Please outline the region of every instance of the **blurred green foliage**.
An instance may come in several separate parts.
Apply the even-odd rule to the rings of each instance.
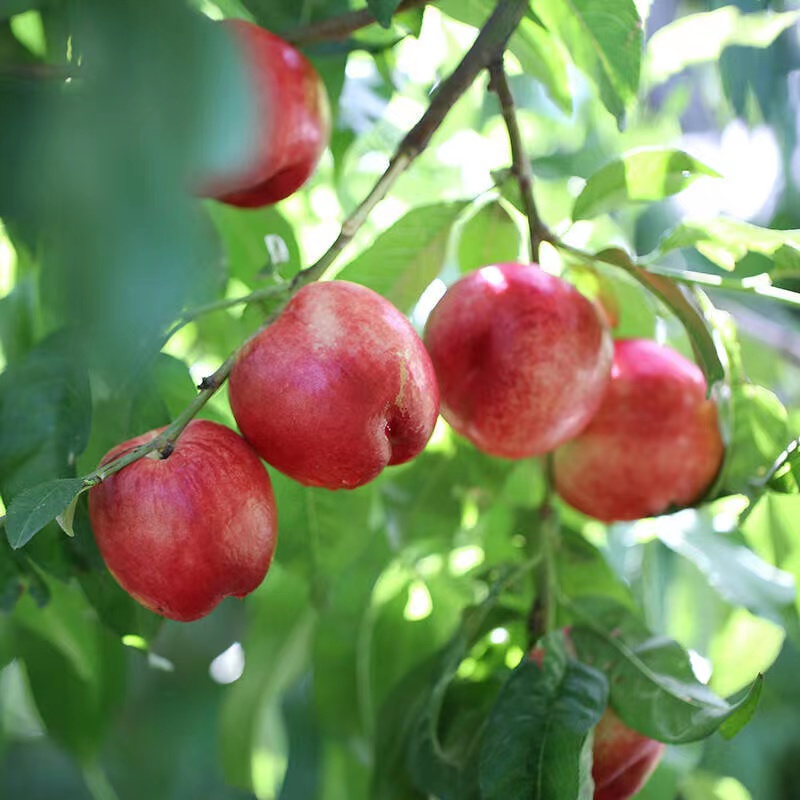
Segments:
[[[775,289],[797,287],[800,253],[796,112],[797,12],[789,3],[533,0],[505,58],[543,220],[574,249],[607,252],[603,259],[543,247],[541,258],[619,316],[618,336],[652,336],[690,353],[693,345],[715,386],[731,448],[717,487],[721,497],[692,510],[607,528],[561,506],[561,542],[553,556],[562,596],[558,624],[572,624],[579,663],[557,635],[549,640],[544,676],[523,659],[546,533],[538,509],[546,492],[539,463],[503,461],[479,453],[440,423],[426,452],[373,483],[346,494],[304,488],[272,472],[280,512],[280,548],[267,580],[245,602],[226,601],[210,617],[187,626],[159,620],[130,599],[107,573],[94,544],[83,497],[76,503],[73,540],[51,523],[18,551],[3,542],[0,562],[0,798],[515,798],[530,797],[530,758],[543,752],[571,766],[547,774],[548,798],[586,797],[589,733],[608,695],[629,721],[674,745],[641,795],[648,800],[795,800],[797,780],[800,457],[788,449],[800,423],[800,333],[795,308],[777,303]],[[442,0],[395,17],[387,30],[374,26],[304,48],[320,71],[333,101],[336,127],[331,147],[308,186],[271,210],[234,210],[193,196],[198,175],[238,164],[252,142],[245,71],[214,19],[239,15],[284,34],[362,6],[348,0],[5,0],[0,6],[0,510],[33,486],[89,473],[109,447],[142,431],[166,424],[193,398],[193,386],[259,325],[268,309],[262,302],[194,316],[191,309],[282,282],[324,252],[495,6],[490,0]],[[332,273],[382,292],[420,325],[447,282],[482,264],[528,257],[518,187],[508,174],[509,149],[497,102],[482,77],[458,102],[429,146],[374,212]],[[696,271],[722,313],[640,266],[685,279]],[[203,415],[234,425],[223,391]],[[397,3],[374,0],[368,7],[386,24]],[[192,319],[168,340],[168,332],[187,310]],[[611,646],[613,632],[625,643],[625,657]]]

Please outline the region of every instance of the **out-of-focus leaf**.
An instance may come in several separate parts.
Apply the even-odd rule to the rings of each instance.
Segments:
[[[8,509],[6,524],[6,534],[10,544],[16,549],[23,547],[37,533],[46,525],[65,511],[83,489],[83,481],[79,478],[71,479],[56,479],[30,488],[15,496]]]
[[[50,583],[53,600],[45,609],[37,609],[30,599],[24,598],[19,604],[15,613],[16,644],[26,669],[35,703],[49,734],[85,763],[95,755],[103,740],[119,704],[124,683],[124,662],[123,649],[117,638],[98,624],[79,588]]]
[[[707,221],[683,221],[662,239],[653,257],[656,258],[673,250],[692,247],[720,267],[732,271],[750,253],[758,253],[768,257],[774,264],[780,253],[784,263],[790,260],[787,247],[796,262],[800,248],[800,230],[773,230],[736,220],[723,218]]]
[[[508,48],[519,61],[526,75],[536,78],[546,89],[552,99],[564,112],[569,113],[572,109],[572,97],[567,69],[567,60],[562,44],[533,19],[533,13],[524,18],[509,40]],[[483,26],[495,7],[493,0],[444,0],[437,3],[437,7],[449,16],[479,29]]]
[[[21,358],[30,350],[33,345],[36,333],[35,316],[36,292],[35,283],[32,276],[24,276],[7,295],[0,300],[0,343],[6,362],[10,363]]]
[[[452,228],[457,218],[467,206],[467,202],[450,202],[415,208],[378,237],[373,244],[337,273],[337,278],[363,284],[384,296],[405,313],[410,312],[424,290],[442,270]]]
[[[301,268],[299,248],[292,228],[283,215],[275,208],[256,209],[243,214],[241,210],[219,203],[209,203],[208,210],[224,241],[231,275],[253,288],[257,286],[259,275],[265,268],[273,269],[284,278],[290,277]]]
[[[392,16],[396,10],[401,0],[367,0],[367,6],[381,25],[387,28],[390,26]]]
[[[667,148],[648,148],[628,152],[604,166],[590,177],[575,202],[572,216],[574,220],[587,219],[612,210],[633,202],[655,201],[680,192],[698,178],[703,176],[720,177],[718,173],[683,151]]]
[[[670,743],[685,743],[705,738],[718,729],[727,720],[751,713],[749,695],[733,703],[724,701],[696,679],[691,668],[688,653],[675,641],[654,635],[627,609],[606,598],[580,599],[572,608],[577,618],[569,633],[581,660],[608,675],[611,706],[627,725],[651,738]],[[750,694],[759,689],[754,685]]]
[[[281,696],[308,670],[314,621],[305,584],[274,563],[266,580],[248,600],[248,628],[243,642],[246,670],[227,695],[220,718],[220,736],[222,764],[227,780],[234,785],[253,790],[259,795],[274,796],[281,784],[288,761],[285,726],[281,719]],[[258,752],[270,752],[274,768],[266,773],[257,769]]]
[[[577,66],[597,84],[603,104],[619,122],[623,119],[627,104],[635,98],[639,82],[642,42],[642,23],[633,0],[608,0],[601,4],[586,0],[534,0],[532,8],[549,30],[561,38]]]
[[[62,334],[55,334],[28,353],[24,359],[10,366],[0,376],[0,491],[7,503],[22,490],[51,479],[72,477],[75,460],[85,447],[88,439],[91,413],[88,379],[86,372],[72,350],[70,340]]]
[[[732,399],[734,410],[734,426],[731,443],[731,457],[727,464],[724,479],[725,489],[731,493],[746,492],[763,479],[781,451],[789,437],[786,409],[777,397],[769,390],[761,386],[746,383],[734,387]]]
[[[15,15],[34,9],[38,8],[44,4],[48,0],[5,0],[0,8],[0,20],[4,20]]]
[[[659,538],[667,547],[689,559],[700,569],[720,595],[734,605],[743,606],[753,613],[779,624],[787,624],[790,613],[794,613],[796,586],[793,576],[769,564],[748,548],[731,537],[730,530],[720,529],[709,509],[681,511],[667,517],[659,518],[654,525]]]
[[[593,796],[594,786],[591,776],[591,731],[606,707],[607,683],[603,675],[590,667],[568,658],[562,650],[545,643],[545,654],[542,667],[527,659],[512,673],[502,690],[487,724],[482,747],[480,773],[481,796],[487,800],[550,798],[573,798],[588,800]]]
[[[458,263],[462,272],[468,272],[486,265],[519,260],[521,241],[519,228],[500,202],[494,201],[483,206],[465,222],[460,231],[458,246]]]
[[[735,5],[731,4],[711,11],[683,16],[658,29],[649,40],[644,67],[644,78],[650,86],[657,85],[691,65],[711,61],[717,61],[725,48],[734,45],[761,48],[767,47],[785,30],[795,24],[800,17],[800,11],[778,13],[771,11],[744,13]]]
[[[714,334],[712,325],[707,312],[710,305],[704,295],[698,290],[677,284],[666,277],[649,272],[635,264],[629,255],[618,247],[600,252],[595,256],[598,260],[621,267],[632,275],[653,294],[663,301],[682,323],[689,337],[699,364],[705,376],[709,387],[725,379],[726,371],[725,364],[727,360],[722,344]]]

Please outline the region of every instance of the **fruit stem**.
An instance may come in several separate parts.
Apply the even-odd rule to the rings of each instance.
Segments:
[[[516,108],[503,63],[503,53],[488,65],[490,79],[488,88],[498,96],[508,135],[512,158],[512,172],[518,183],[528,223],[531,259],[536,264],[539,259],[539,248],[542,241],[553,243],[557,240],[539,217],[533,193],[533,178],[530,163],[525,151],[519,126]]]
[[[281,34],[283,39],[296,46],[301,46],[321,42],[345,39],[353,33],[378,22],[373,13],[368,7],[309,24]],[[426,5],[435,0],[404,0],[398,6],[395,13],[399,13]]]

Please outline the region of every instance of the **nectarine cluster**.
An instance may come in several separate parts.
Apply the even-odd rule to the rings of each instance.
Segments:
[[[454,429],[489,454],[516,459],[554,451],[555,483],[560,496],[576,509],[605,522],[639,519],[696,502],[711,485],[722,461],[723,447],[714,403],[706,397],[706,383],[700,368],[670,348],[648,340],[620,340],[613,344],[604,313],[568,283],[533,266],[511,263],[486,266],[454,283],[430,314],[424,338],[433,361],[441,392],[442,414]]]

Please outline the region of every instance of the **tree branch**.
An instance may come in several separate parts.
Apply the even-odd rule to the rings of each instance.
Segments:
[[[83,478],[84,488],[90,488],[143,456],[157,451],[164,458],[169,456],[177,439],[188,424],[226,381],[241,350],[277,317],[291,297],[305,285],[320,278],[354,236],[375,206],[388,192],[398,177],[424,149],[456,101],[469,87],[478,75],[503,49],[509,37],[519,23],[527,7],[527,0],[501,0],[467,53],[452,74],[441,84],[430,105],[419,121],[401,142],[388,168],[358,208],[346,219],[336,240],[317,262],[297,274],[284,290],[283,302],[272,312],[258,331],[231,354],[217,370],[201,382],[198,394],[173,422],[152,440],[105,464]],[[218,302],[205,307],[206,311],[238,304],[239,300]],[[196,310],[184,316],[183,321],[196,316],[202,311]],[[271,286],[267,296],[275,296]]]
[[[292,282],[292,287],[297,288],[319,278],[352,239],[377,203],[387,194],[397,179],[424,150],[454,104],[472,84],[480,73],[484,69],[503,52],[508,39],[518,25],[527,7],[527,0],[502,0],[480,32],[472,46],[452,74],[439,85],[428,108],[417,123],[402,140],[390,162],[389,166],[367,197],[345,221],[337,238],[327,252],[314,264],[297,274]]]
[[[282,38],[294,45],[301,46],[326,41],[346,39],[352,34],[361,29],[378,22],[368,7],[300,27],[282,34]],[[435,0],[402,0],[395,13],[399,13],[426,5]]]
[[[533,194],[533,179],[530,163],[525,152],[519,127],[515,105],[503,64],[502,52],[499,57],[490,63],[488,68],[490,77],[489,89],[496,93],[500,102],[502,113],[508,133],[512,157],[512,172],[518,183],[528,222],[531,258],[534,263],[539,261],[539,247],[542,241],[555,242],[555,237],[539,217]]]

